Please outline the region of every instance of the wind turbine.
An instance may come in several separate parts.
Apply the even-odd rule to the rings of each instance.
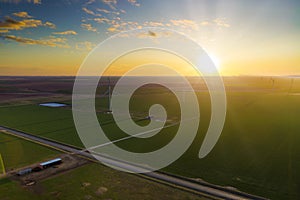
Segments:
[[[110,114],[112,114],[111,105],[111,85],[110,76],[108,76],[108,91],[105,93],[108,93],[108,109],[107,113]]]

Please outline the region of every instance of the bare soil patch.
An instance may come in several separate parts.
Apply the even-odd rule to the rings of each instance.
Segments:
[[[90,162],[85,159],[75,155],[66,154],[62,154],[64,155],[59,156],[62,160],[61,164],[44,169],[38,172],[32,172],[32,173],[21,176],[17,176],[17,171],[12,172],[12,179],[19,180],[24,187],[29,187],[37,185],[38,182],[45,179],[64,173],[70,170],[74,169]],[[38,166],[39,162],[35,164],[27,167],[32,167]],[[85,184],[88,185],[88,183]]]

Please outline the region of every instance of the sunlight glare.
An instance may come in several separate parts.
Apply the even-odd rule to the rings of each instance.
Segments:
[[[212,54],[209,54],[209,56],[215,65],[218,70],[220,71],[221,70],[220,59],[216,56]]]

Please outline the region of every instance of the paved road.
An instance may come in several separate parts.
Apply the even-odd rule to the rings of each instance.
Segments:
[[[194,192],[204,196],[209,197],[220,199],[232,199],[239,200],[244,199],[265,200],[265,198],[260,197],[237,191],[224,188],[210,184],[196,182],[188,179],[175,176],[163,173],[157,172],[153,172],[149,173],[143,174],[141,176],[151,179],[155,181],[170,185]],[[57,149],[76,154],[83,156],[90,159],[95,160],[95,156],[101,159],[101,161],[116,168],[120,168],[129,171],[140,171],[144,167],[134,165],[114,159],[104,155],[93,155],[86,151],[64,144],[54,141],[29,134],[24,132],[1,126],[0,125],[0,130],[3,130],[12,135],[19,137],[49,146],[53,147]]]

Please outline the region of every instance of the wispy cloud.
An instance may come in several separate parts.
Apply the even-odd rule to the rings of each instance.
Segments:
[[[12,3],[17,4],[22,2],[26,2],[36,4],[41,4],[41,0],[0,0],[1,3]]]
[[[7,33],[10,32],[6,29],[0,29],[0,33]]]
[[[97,8],[98,11],[101,12],[105,13],[106,14],[110,14],[112,12],[106,9]]]
[[[3,21],[0,21],[0,28],[3,29],[17,30],[21,30],[25,28],[31,28],[36,27],[44,25],[43,24],[41,20],[31,19],[26,19],[19,21],[9,17],[5,17],[7,18]]]
[[[163,30],[157,30],[153,31],[149,30],[148,31],[144,30],[146,31],[142,31],[137,34],[133,35],[127,35],[129,38],[129,36],[141,38],[149,38],[154,39],[164,37],[168,37],[174,33],[169,31]],[[123,37],[122,34],[121,37]]]
[[[36,28],[40,26],[46,26],[50,28],[54,28],[56,27],[54,23],[48,22],[43,23],[41,20],[35,19],[30,19],[16,20],[10,17],[6,17],[4,21],[0,21],[0,30],[3,32],[8,32],[11,30],[22,30],[26,28]],[[24,14],[17,13],[19,14],[17,15],[28,15],[28,13]]]
[[[188,19],[174,19],[154,21],[143,21],[145,22],[137,21],[128,21],[123,17],[126,13],[126,11],[117,7],[117,6],[122,5],[118,3],[121,0],[100,0],[104,4],[108,6],[108,7],[95,8],[91,10],[87,9],[86,5],[82,8],[84,12],[94,16],[101,15],[101,17],[89,18],[85,18],[83,22],[82,27],[88,30],[96,32],[96,28],[87,22],[92,21],[96,22],[100,25],[105,25],[106,27],[107,33],[115,33],[135,29],[141,29],[144,27],[166,27],[180,31],[185,32],[189,32],[202,30],[207,27],[211,27],[214,26],[220,28],[227,28],[231,25],[225,21],[227,20],[223,18],[218,18],[213,20],[199,21]],[[129,3],[135,6],[140,6],[139,0],[125,0]],[[89,5],[98,1],[89,1]]]
[[[124,12],[121,12],[124,10],[117,11],[113,11],[105,9],[99,8],[95,9],[99,12],[106,14],[119,15]]]
[[[140,3],[137,2],[137,0],[128,0],[128,2],[135,6],[140,6]]]
[[[86,13],[90,15],[96,16],[100,16],[102,15],[94,12],[94,11],[87,9],[89,8],[83,7],[82,10]]]
[[[81,27],[84,29],[89,30],[87,31],[97,32],[97,29],[96,28],[92,26],[92,24],[83,23],[82,25],[81,23]]]
[[[230,27],[230,24],[226,22],[224,18],[218,18],[212,21],[218,26],[222,27],[226,27],[226,28]]]
[[[165,24],[161,22],[150,21],[149,23],[148,21],[143,24],[145,26],[160,27],[165,26]]]
[[[140,29],[144,27],[166,27],[175,29],[183,32],[198,31],[202,28],[208,26],[214,26],[222,28],[228,28],[230,27],[229,23],[227,23],[225,19],[222,19],[218,18],[213,20],[207,21],[200,21],[200,22],[192,20],[186,19],[172,19],[168,21],[149,21],[143,22],[129,21],[125,21],[118,17],[113,18],[115,19],[101,18],[94,18],[94,21],[98,22],[100,24],[106,24],[110,26],[107,29],[108,32],[112,32],[112,33],[135,29]]]
[[[61,35],[77,35],[77,32],[73,30],[66,30],[68,31],[59,32],[55,32],[52,34]]]
[[[86,2],[85,5],[88,5],[93,3],[97,0],[90,0]]]
[[[112,10],[116,10],[116,8],[117,0],[102,0],[103,3],[109,6]]]
[[[107,18],[103,18],[105,17],[101,18],[94,18],[94,21],[98,23],[109,23],[112,21]]]
[[[141,29],[144,27],[166,27],[175,29],[179,31],[186,32],[198,31],[206,26],[217,26],[223,28],[227,28],[231,26],[225,22],[227,20],[223,19],[219,19],[203,21],[197,21],[189,19],[174,19],[154,21],[131,21],[125,20],[124,16],[126,13],[126,11],[117,7],[119,0],[100,0],[104,4],[109,7],[92,7],[86,8],[86,3],[83,8],[82,8],[84,12],[90,15],[99,16],[92,18],[85,18],[81,21],[84,23],[80,26],[85,29],[90,31],[97,32],[96,24],[93,25],[92,26],[93,22],[97,22],[97,24],[102,25],[107,29],[107,33],[117,33],[122,31],[126,31],[134,29]],[[136,6],[140,6],[138,0],[125,0],[129,3]],[[90,1],[89,0],[90,4],[97,2],[98,1]]]
[[[65,42],[67,41],[66,38],[62,38],[50,37],[47,39],[34,39],[21,37],[13,35],[7,35],[2,37],[7,40],[11,40],[19,43],[31,45],[38,45],[54,47],[66,48],[70,48],[70,46]]]
[[[32,16],[31,16],[26,12],[16,12],[18,13],[13,13],[14,16],[22,18],[32,18]]]
[[[48,22],[44,23],[44,26],[48,26],[50,28],[55,29],[56,27],[57,26],[53,23],[51,22]]]
[[[76,43],[76,50],[90,51],[91,50],[92,50],[95,46],[96,45],[88,41],[83,41],[85,42],[80,42]]]
[[[191,20],[183,19],[179,19],[181,20],[170,20],[170,21],[174,26],[178,26],[183,28],[184,29],[189,29],[198,30],[199,28],[198,24],[195,21]]]

